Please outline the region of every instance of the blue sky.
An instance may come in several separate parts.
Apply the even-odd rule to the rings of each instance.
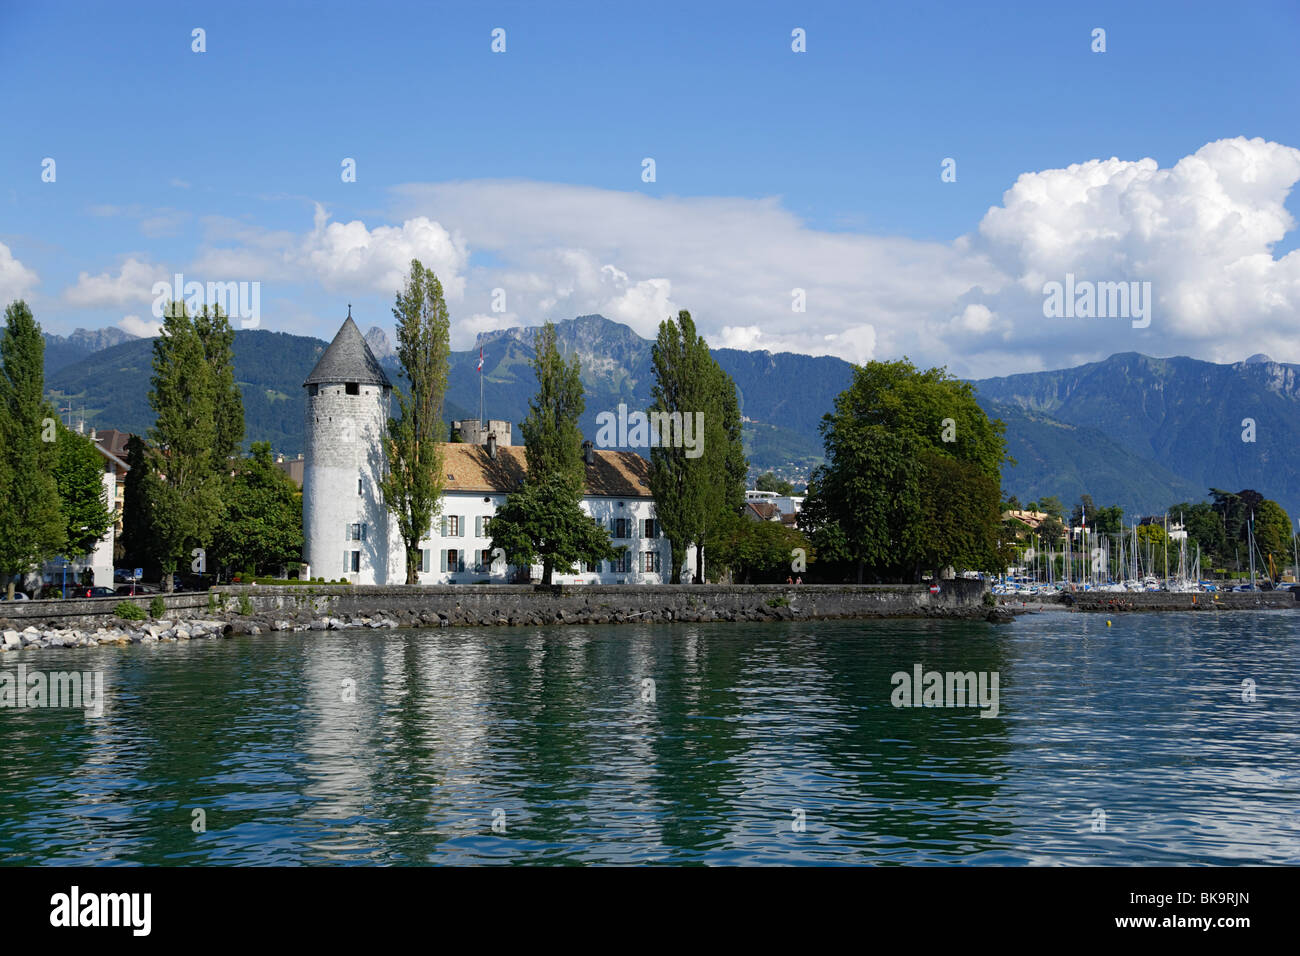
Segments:
[[[1233,360],[1259,350],[1293,362],[1300,262],[1296,249],[1300,5],[1292,3],[951,4],[391,3],[22,4],[0,2],[4,150],[0,154],[0,298],[25,295],[48,331],[151,322],[151,277],[261,282],[261,328],[329,337],[351,301],[360,324],[390,326],[395,267],[415,253],[447,279],[455,347],[470,347],[477,331],[600,310],[648,335],[668,312],[689,307],[714,344],[839,354],[854,361],[906,353],[976,375],[1056,366],[1125,349]],[[1043,318],[1041,281],[1068,271],[1103,281],[1152,281],[1157,305],[1148,328],[1112,319],[1055,326]],[[1004,200],[1021,175],[1055,170],[1054,180]],[[1246,323],[1253,346],[1223,342],[1225,322]],[[1070,166],[1113,157],[1120,167],[1066,174]],[[1230,141],[1176,174],[1163,173],[1218,141]],[[356,159],[357,182],[340,181],[343,158]],[[807,53],[791,51],[793,28],[807,31]],[[956,182],[941,182],[940,162],[956,159]],[[791,310],[792,289],[806,289],[806,313]],[[206,30],[206,53],[191,51],[193,28]],[[656,182],[642,182],[643,158],[655,159]],[[56,160],[56,181],[41,182],[44,158]],[[1091,51],[1095,27],[1106,30],[1106,52]],[[496,27],[506,30],[506,52],[491,52]],[[492,311],[491,290],[506,290],[506,310]],[[1071,198],[1075,180],[1099,190]],[[1128,179],[1146,157],[1158,168]]]

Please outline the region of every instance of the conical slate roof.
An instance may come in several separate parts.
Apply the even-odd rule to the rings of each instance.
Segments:
[[[348,312],[348,317],[306,380],[303,385],[329,383],[354,382],[391,387],[391,382],[377,360]]]

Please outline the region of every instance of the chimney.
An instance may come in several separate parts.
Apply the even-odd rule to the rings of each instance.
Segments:
[[[497,456],[497,442],[495,434],[489,434],[487,440],[487,448],[488,454],[491,459],[495,460]]]
[[[582,448],[583,450],[583,456],[586,464],[590,465],[594,464],[594,448],[593,443],[589,440],[583,442]]]

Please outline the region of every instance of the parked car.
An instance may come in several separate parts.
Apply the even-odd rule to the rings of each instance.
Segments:
[[[158,587],[152,585],[138,584],[124,584],[116,587],[115,594],[127,596],[145,594],[155,594],[159,592]]]
[[[18,601],[23,601],[30,600],[30,597],[25,593],[21,591],[15,591],[13,600]],[[0,601],[4,601],[8,600],[7,594],[7,590],[0,590]]]
[[[111,588],[100,586],[95,587],[79,586],[75,588],[68,588],[64,597],[89,598],[111,597],[116,596],[115,590]]]

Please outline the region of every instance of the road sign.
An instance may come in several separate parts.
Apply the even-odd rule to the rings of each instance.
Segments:
[[[142,577],[143,573],[143,568],[134,568],[134,577],[137,581]]]
[[[929,589],[931,594],[936,594],[940,592],[940,586],[937,584],[932,584]]]

